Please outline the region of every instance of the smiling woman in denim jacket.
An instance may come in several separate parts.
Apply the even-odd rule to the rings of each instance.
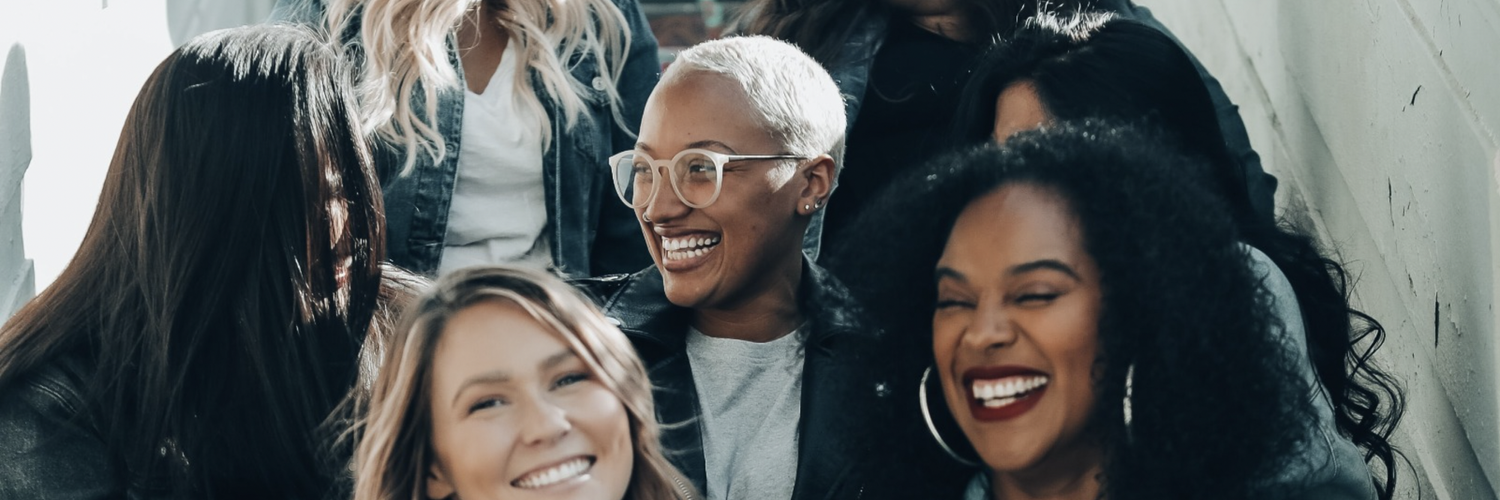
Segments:
[[[1123,0],[749,0],[739,23],[742,31],[780,38],[797,44],[826,67],[838,85],[847,105],[847,173],[840,177],[823,225],[815,220],[814,232],[823,232],[823,247],[832,252],[848,239],[843,230],[891,180],[949,146],[951,125],[961,91],[981,51],[997,38],[1003,38],[1039,10],[1099,10],[1142,22],[1171,35],[1148,9]],[[1228,98],[1217,81],[1193,60],[1213,100],[1226,143],[1244,168],[1254,209],[1270,217],[1277,180],[1262,170],[1258,156],[1252,149],[1236,107]],[[832,266],[831,270],[842,276],[845,270]]]
[[[635,0],[281,0],[273,17],[324,25],[345,40],[344,51],[360,62],[362,119],[380,141],[376,159],[386,199],[390,256],[394,263],[428,275],[475,264],[509,263],[539,269],[550,267],[571,278],[637,270],[650,263],[630,212],[609,201],[608,154],[631,147],[644,102],[656,82],[659,69],[655,41]]]

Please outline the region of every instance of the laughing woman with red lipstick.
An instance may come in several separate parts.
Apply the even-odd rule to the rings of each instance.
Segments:
[[[1307,363],[1305,342],[1276,319],[1295,302],[1276,301],[1271,290],[1287,285],[1272,278],[1270,261],[1238,241],[1225,206],[1182,174],[1204,168],[1150,136],[1116,124],[1064,122],[1014,136],[1003,149],[990,146],[939,160],[908,182],[878,213],[892,230],[880,249],[926,270],[926,287],[902,278],[891,261],[883,268],[891,280],[869,305],[882,314],[899,301],[926,305],[931,327],[929,367],[921,374],[920,402],[928,428],[942,447],[980,470],[966,488],[965,499],[1356,499],[1350,492],[1368,491],[1368,475],[1328,466],[1330,445],[1317,430]]]
[[[613,157],[618,195],[635,211],[656,265],[633,275],[585,282],[610,316],[616,318],[649,367],[669,457],[709,499],[838,499],[859,497],[863,485],[862,450],[876,440],[863,430],[875,421],[889,390],[866,376],[871,333],[857,321],[856,309],[842,285],[802,255],[803,235],[814,215],[824,207],[843,150],[844,109],[834,82],[814,60],[789,44],[764,37],[738,37],[703,43],[679,54],[647,102],[636,148]]]

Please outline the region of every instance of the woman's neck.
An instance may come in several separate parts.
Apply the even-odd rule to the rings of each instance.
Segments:
[[[509,41],[509,33],[497,20],[498,12],[486,1],[467,12],[455,33],[455,37],[466,84],[469,89],[478,94],[482,94],[498,68]]]
[[[995,500],[1096,500],[1100,494],[1100,478],[1103,470],[1102,449],[1091,445],[1048,457],[1042,463],[1025,471],[1011,472],[991,472],[991,498]]]
[[[800,310],[797,293],[802,276],[802,270],[798,259],[797,265],[784,272],[776,273],[778,278],[767,281],[746,299],[730,301],[720,306],[695,310],[692,327],[710,337],[727,338],[755,342],[769,342],[780,338],[796,330],[804,320]]]

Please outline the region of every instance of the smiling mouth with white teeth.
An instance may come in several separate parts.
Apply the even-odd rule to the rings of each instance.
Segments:
[[[595,459],[591,457],[579,457],[545,469],[529,473],[513,481],[512,486],[524,489],[540,489],[581,477],[585,477],[591,469]]]
[[[670,261],[687,259],[702,256],[714,249],[721,239],[718,235],[713,236],[699,236],[675,238],[663,237],[661,243],[664,260]]]
[[[1050,381],[1047,376],[1032,376],[1010,377],[997,380],[974,380],[971,387],[974,398],[985,408],[1001,408],[1012,404],[1043,387]]]

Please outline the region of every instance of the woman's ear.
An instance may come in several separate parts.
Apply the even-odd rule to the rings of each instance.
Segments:
[[[456,492],[453,486],[439,466],[435,462],[430,466],[426,480],[426,493],[428,498],[436,500],[446,499],[454,496]]]
[[[836,173],[834,160],[830,155],[824,154],[810,159],[806,167],[802,169],[800,173],[806,181],[797,206],[800,215],[811,215],[825,206],[834,186]]]

